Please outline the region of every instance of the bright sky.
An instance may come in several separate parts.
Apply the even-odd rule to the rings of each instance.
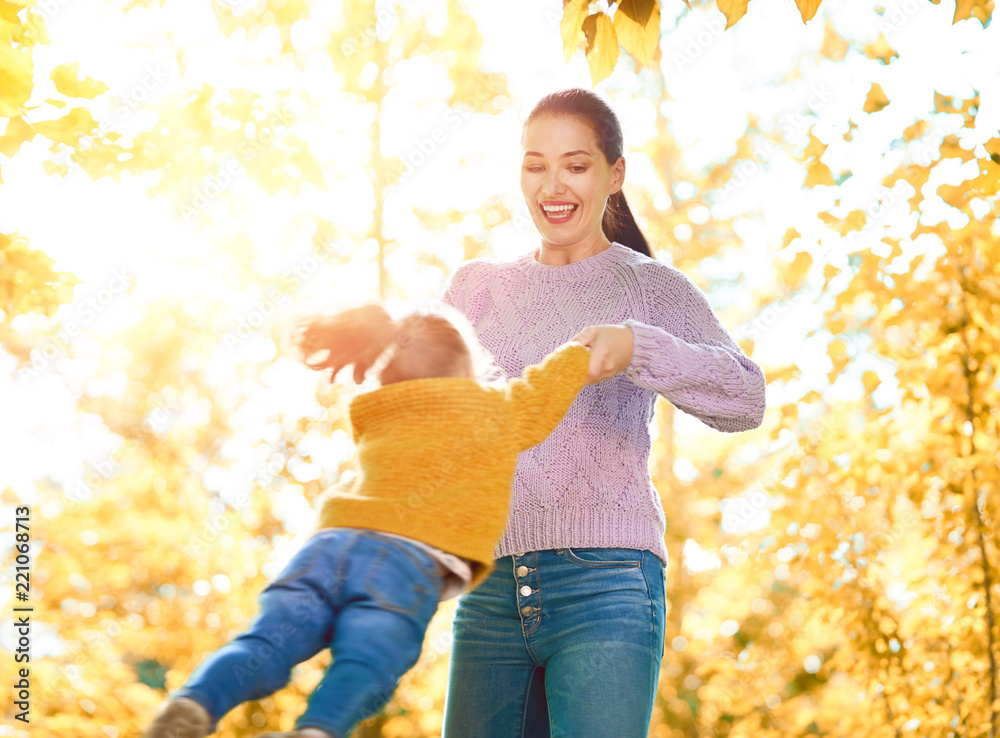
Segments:
[[[192,301],[203,295],[231,302],[232,314],[212,317],[220,338],[252,313],[257,293],[246,294],[226,279],[232,259],[211,238],[237,227],[250,235],[259,256],[253,267],[264,279],[304,264],[312,248],[308,229],[289,238],[286,225],[299,214],[319,213],[348,232],[366,228],[373,204],[358,175],[366,165],[371,115],[340,98],[338,64],[327,55],[319,23],[304,21],[292,30],[295,47],[311,56],[304,72],[272,58],[279,42],[271,28],[250,41],[242,32],[221,40],[211,6],[199,0],[175,1],[124,15],[82,3],[62,3],[48,23],[52,44],[35,50],[35,105],[56,93],[48,73],[58,64],[79,60],[81,75],[105,81],[126,104],[93,108],[95,118],[130,136],[152,124],[155,107],[174,94],[210,83],[220,91],[239,86],[266,94],[294,80],[309,90],[329,90],[315,112],[297,111],[292,127],[320,158],[330,162],[327,191],[267,196],[236,183],[233,190],[246,204],[233,224],[220,207],[218,231],[198,232],[177,219],[168,203],[145,196],[149,180],[93,181],[77,170],[64,179],[44,175],[40,163],[51,155],[41,143],[28,144],[3,170],[5,184],[0,190],[0,231],[18,231],[85,282],[57,317],[84,324],[69,353],[60,348],[61,374],[46,373],[26,386],[12,378],[13,359],[0,351],[0,406],[7,408],[0,443],[18,463],[0,467],[0,483],[33,502],[35,480],[48,475],[68,486],[120,444],[92,418],[78,418],[74,405],[80,393],[117,395],[127,390],[124,371],[99,384],[92,378],[109,356],[104,340],[142,316],[144,305],[170,294]],[[696,10],[674,25],[684,8],[682,0],[664,0],[663,71],[672,100],[662,108],[691,168],[704,168],[730,155],[750,113],[765,132],[788,125],[804,145],[810,127],[830,147],[825,158],[834,174],[854,173],[841,189],[842,213],[874,206],[881,177],[926,145],[893,142],[903,127],[928,113],[935,92],[962,97],[980,91],[979,129],[963,137],[963,146],[981,145],[1000,128],[1000,23],[986,30],[975,20],[950,25],[955,2],[824,0],[816,19],[804,26],[792,0],[754,0],[746,17],[724,34],[722,15],[714,7]],[[385,212],[385,234],[400,244],[387,267],[415,300],[438,295],[445,275],[417,264],[416,254],[433,251],[455,268],[462,258],[461,238],[484,230],[476,215],[441,236],[418,230],[413,208],[471,210],[498,193],[523,217],[489,231],[490,254],[508,258],[535,247],[538,237],[526,215],[518,184],[520,124],[535,100],[555,88],[590,85],[589,69],[581,51],[566,65],[558,32],[562,0],[469,3],[483,35],[482,67],[506,73],[511,96],[498,116],[458,115],[436,100],[450,90],[442,68],[424,59],[398,65],[383,117],[384,153],[414,163],[414,174],[393,190]],[[746,288],[739,294],[710,293],[713,304],[749,308],[749,289],[771,289],[773,252],[790,226],[846,264],[845,243],[811,214],[834,204],[832,188],[802,189],[803,170],[775,154],[704,218],[739,215],[739,261],[716,259],[704,265],[708,275],[745,274]],[[804,379],[787,390],[798,394],[822,383],[828,367],[823,336],[804,339],[819,319],[820,307],[806,294],[772,307],[754,357],[767,365],[798,360]],[[287,413],[315,411],[314,374],[281,361],[264,374],[236,443],[234,479],[261,463],[249,450],[271,431],[264,419],[279,408]],[[628,97],[642,92],[626,61],[598,89],[611,97],[625,129],[629,183],[660,191],[651,162],[628,152],[655,135],[653,102]],[[301,288],[301,300],[325,301],[332,289],[346,301],[377,295],[376,275],[366,263],[335,271],[322,262]],[[853,49],[842,64],[817,57],[827,17],[846,36],[864,45],[884,34],[901,57],[886,67]],[[243,395],[226,394],[243,360],[273,358],[275,347],[260,337],[229,351],[221,344],[211,368],[223,402],[235,406]],[[289,533],[300,533],[313,521],[295,484],[286,489]],[[857,115],[873,80],[879,81],[892,103],[882,116]],[[332,465],[351,452],[345,438],[304,440]],[[903,195],[871,231],[904,225]],[[403,2],[401,7],[442,19],[442,2]],[[392,33],[396,3],[379,3],[381,36]],[[84,305],[107,288],[114,297],[86,319]],[[313,15],[338,23],[338,3],[319,3]],[[678,413],[678,433],[705,433],[700,423]],[[204,407],[171,416],[177,424],[203,422]],[[665,208],[685,187],[674,182],[653,204]],[[344,238],[335,247],[343,253],[375,247]],[[938,141],[955,122],[940,115],[934,122]],[[858,126],[851,146],[840,140],[852,115]],[[14,325],[27,333],[45,322],[22,316]],[[837,386],[831,396],[852,396],[860,382]],[[680,458],[677,474],[690,479],[690,462]],[[305,468],[295,473],[303,483],[319,472]],[[170,45],[188,49],[180,67]],[[447,131],[441,144],[429,138],[437,127]],[[233,0],[237,14],[250,1]],[[132,291],[114,290],[126,278]]]

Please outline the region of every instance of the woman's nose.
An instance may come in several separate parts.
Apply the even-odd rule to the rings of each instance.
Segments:
[[[547,175],[543,184],[543,195],[554,195],[562,191],[561,175],[557,171],[552,171]]]

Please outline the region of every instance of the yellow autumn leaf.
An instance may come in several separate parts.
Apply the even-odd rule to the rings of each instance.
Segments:
[[[797,6],[803,21],[805,23],[812,19],[817,11],[822,0],[795,0]]]
[[[79,80],[79,62],[59,65],[50,73],[50,78],[55,84],[57,91],[66,96],[91,99],[109,90],[107,85],[89,77]]]
[[[953,24],[961,20],[975,17],[985,26],[993,10],[994,0],[957,0],[955,11],[953,18]]]
[[[829,144],[824,143],[812,133],[810,128],[809,135],[809,142],[803,154],[804,159],[815,158],[817,159],[824,154]]]
[[[821,161],[816,160],[807,168],[807,177],[804,184],[805,187],[813,187],[819,185],[834,185],[836,184],[833,178],[829,167]]]
[[[997,163],[1000,163],[1000,136],[991,139],[984,144],[984,147],[992,160]]]
[[[49,175],[55,174],[60,176],[65,177],[69,170],[68,166],[64,164],[59,164],[50,160],[42,161],[42,168],[45,173]]]
[[[878,83],[873,83],[867,96],[863,108],[864,112],[869,113],[880,111],[888,105],[889,101],[881,87]]]
[[[0,138],[0,152],[9,158],[14,156],[20,148],[22,144],[33,139],[35,132],[29,124],[21,117],[9,118],[4,134]]]
[[[857,231],[863,229],[866,223],[866,213],[862,210],[854,210],[849,212],[842,222],[842,232],[846,233],[848,231],[853,230]]]
[[[990,159],[982,159],[980,162],[980,175],[974,179],[966,183],[968,190],[968,194],[980,197],[993,198],[1000,190],[1000,164]]]
[[[879,385],[881,380],[879,378],[876,372],[872,370],[867,370],[862,374],[862,379],[865,389],[866,396],[870,396],[875,391]]]
[[[840,373],[849,361],[847,353],[847,346],[842,340],[835,338],[829,342],[827,349],[827,353],[833,364],[833,368],[829,375],[830,381],[833,381]]]
[[[831,20],[828,18],[825,24],[823,41],[820,50],[820,55],[834,61],[839,61],[843,60],[849,47],[849,43],[837,32]]]
[[[7,0],[0,0],[0,19],[12,23],[20,23],[17,14],[23,6],[19,3],[10,2]]]
[[[953,134],[945,137],[939,149],[942,158],[957,158],[964,162],[973,160],[976,156],[973,150],[962,146],[961,141],[958,136]]]
[[[724,14],[727,19],[726,29],[728,29],[744,16],[747,11],[749,0],[717,0],[717,8]]]
[[[921,137],[931,128],[931,124],[926,119],[922,119],[903,130],[903,139],[908,142]]]
[[[565,61],[569,62],[577,49],[583,33],[583,24],[589,13],[589,4],[587,0],[565,0],[562,19],[560,25],[560,34],[563,39],[563,48]]]
[[[894,51],[883,34],[880,34],[876,41],[865,45],[862,48],[863,53],[871,59],[878,59],[884,64],[889,64],[891,59],[898,58],[898,54]]]
[[[36,132],[52,140],[71,146],[76,146],[81,135],[87,134],[97,127],[97,123],[87,109],[78,106],[59,119],[46,121],[40,121],[35,123]]]
[[[807,251],[800,251],[795,256],[789,267],[785,271],[785,275],[786,283],[797,286],[803,281],[813,262],[812,256]]]
[[[657,0],[621,0],[618,4],[613,21],[614,28],[621,43],[628,52],[644,65],[652,64],[654,51],[658,43],[660,32],[660,10]]]
[[[613,23],[606,14],[600,12],[589,15],[583,22],[583,29],[588,42],[586,56],[591,72],[592,84],[596,84],[609,76],[613,70],[620,52],[619,44]]]
[[[12,48],[7,44],[0,43],[0,117],[12,118],[18,115],[20,107],[30,98],[32,87],[33,64],[30,52],[24,49],[16,50]]]

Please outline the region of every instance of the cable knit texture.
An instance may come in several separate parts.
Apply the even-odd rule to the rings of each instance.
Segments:
[[[626,324],[633,332],[633,356],[625,371],[596,385],[586,386],[553,433],[541,443],[519,454],[513,479],[510,512],[506,528],[494,551],[494,557],[562,547],[618,547],[650,550],[667,563],[664,511],[648,470],[650,447],[649,428],[658,394],[719,432],[741,432],[760,426],[765,408],[765,378],[759,366],[747,357],[719,322],[702,291],[680,270],[614,242],[607,250],[568,265],[552,266],[537,262],[538,248],[509,261],[482,257],[462,263],[449,277],[441,299],[464,313],[471,321],[480,340],[508,376],[514,376],[589,325]]]
[[[574,402],[588,375],[590,349],[567,340],[502,386],[484,386],[470,378],[425,378],[393,383],[353,398],[349,410],[360,473],[349,481],[336,485],[324,496],[320,512],[320,527],[360,527],[406,536],[484,565],[476,569],[469,588],[476,587],[494,568],[492,553],[507,521],[512,477],[519,453],[541,442],[557,425]]]

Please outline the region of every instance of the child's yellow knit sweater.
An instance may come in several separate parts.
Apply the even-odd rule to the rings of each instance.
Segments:
[[[584,385],[588,371],[590,350],[579,343],[566,343],[502,387],[487,387],[470,378],[424,378],[394,383],[355,397],[349,406],[352,429],[357,449],[358,475],[345,484],[337,485],[326,494],[320,514],[319,527],[360,527],[407,536],[483,565],[476,568],[469,588],[474,588],[493,570],[493,549],[506,526],[512,478],[519,453],[543,441],[558,425]]]

